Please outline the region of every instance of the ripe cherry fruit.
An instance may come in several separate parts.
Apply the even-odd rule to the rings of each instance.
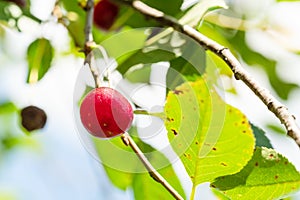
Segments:
[[[110,138],[121,134],[125,132],[130,126],[132,122],[133,118],[133,112],[132,108],[130,104],[124,96],[117,91],[111,88],[105,87],[101,87],[91,90],[85,97],[80,107],[80,114],[81,120],[85,128],[94,136],[101,138]]]
[[[14,3],[20,7],[23,8],[25,8],[27,4],[27,1],[25,0],[6,0],[6,1]]]
[[[100,0],[100,2],[95,5],[94,12],[94,23],[100,28],[104,30],[109,30],[110,28],[113,24],[114,23],[119,12],[119,7],[115,4],[108,0]]]

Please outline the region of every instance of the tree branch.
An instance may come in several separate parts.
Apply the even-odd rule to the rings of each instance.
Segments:
[[[91,59],[93,52],[92,54],[92,49],[95,44],[93,40],[92,29],[93,24],[94,4],[94,0],[88,0],[85,7],[86,13],[86,17],[85,30],[85,41],[84,48],[83,50],[85,55],[85,59],[84,64],[88,64],[93,77],[95,82],[96,87],[100,87],[101,83],[99,76],[99,72],[97,68],[91,64]]]
[[[93,67],[91,63],[91,59],[93,55],[92,49],[95,44],[93,40],[92,29],[93,22],[94,2],[93,0],[88,0],[85,8],[86,12],[85,36],[85,41],[84,52],[86,57],[84,62],[89,65],[90,69],[94,78],[96,87],[100,87],[100,82],[99,73],[96,67]],[[142,162],[145,167],[152,178],[163,185],[175,199],[179,200],[183,200],[183,199],[177,191],[160,175],[148,160],[143,153],[139,148],[135,142],[127,132],[125,132],[121,137],[125,145],[130,146]],[[103,53],[105,61],[106,59],[107,61],[107,56]],[[102,49],[99,50],[103,51]]]
[[[171,17],[166,15],[162,12],[151,7],[138,0],[129,1],[125,0],[113,0],[121,3],[126,4],[147,17],[147,18],[151,18],[157,21],[164,26],[171,27],[175,30],[187,35],[194,39],[202,46],[207,50],[210,50],[224,60],[231,69],[234,75],[237,80],[242,80],[260,99],[267,107],[281,122],[285,126],[287,133],[297,144],[300,148],[300,130],[297,124],[293,115],[289,113],[288,108],[281,103],[275,98],[271,95],[269,91],[263,87],[244,69],[240,63],[234,56],[228,48],[224,47],[216,42],[207,37],[188,25],[184,25],[180,24],[177,20]]]
[[[177,191],[161,176],[151,164],[137,145],[131,137],[126,131],[121,137],[125,145],[130,146],[142,162],[146,168],[151,177],[156,181],[162,184],[172,195],[175,199],[179,200],[183,200],[183,199]]]

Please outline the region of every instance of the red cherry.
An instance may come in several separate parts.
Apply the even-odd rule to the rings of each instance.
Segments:
[[[80,114],[81,120],[85,128],[93,135],[100,138],[110,138],[121,134],[125,132],[130,126],[132,122],[133,118],[133,112],[132,108],[130,104],[124,96],[117,91],[111,88],[105,87],[101,87],[91,90],[85,97],[80,107]]]
[[[104,30],[109,30],[109,29],[113,24],[114,23],[119,12],[119,7],[115,4],[108,0],[101,0],[100,2],[95,5],[94,12],[94,23],[100,28]]]
[[[26,7],[27,3],[27,1],[25,0],[6,0],[6,1],[14,3],[20,7],[22,8]]]

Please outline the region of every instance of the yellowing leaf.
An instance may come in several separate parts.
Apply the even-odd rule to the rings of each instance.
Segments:
[[[247,119],[240,111],[224,102],[219,96],[210,84],[207,83],[205,79],[199,79],[194,82],[187,82],[178,87],[174,91],[170,91],[167,98],[167,102],[165,106],[165,112],[167,117],[165,121],[166,128],[168,132],[168,137],[174,150],[181,159],[193,183],[194,187],[199,184],[204,182],[213,181],[216,177],[237,173],[243,168],[252,157],[255,140],[251,127]]]

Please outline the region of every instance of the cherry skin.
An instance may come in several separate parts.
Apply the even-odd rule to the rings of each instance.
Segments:
[[[27,1],[25,0],[5,0],[13,3],[14,3],[20,7],[22,8],[26,7],[27,3]]]
[[[108,0],[101,0],[100,2],[95,5],[94,12],[94,23],[100,28],[107,31],[107,29],[108,31],[115,21],[119,12],[119,7],[115,4]]]
[[[132,122],[133,118],[133,112],[132,108],[130,104],[124,96],[117,91],[111,88],[105,87],[101,87],[92,90],[85,96],[80,107],[80,113],[81,121],[89,133],[96,137],[103,138],[109,138],[114,137],[123,133],[129,128]]]

